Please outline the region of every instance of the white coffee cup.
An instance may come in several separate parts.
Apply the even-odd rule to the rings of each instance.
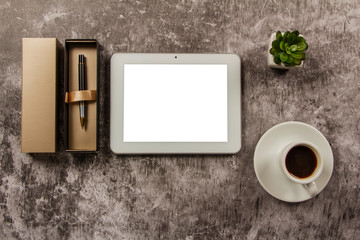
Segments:
[[[312,197],[318,194],[318,189],[315,180],[319,177],[323,170],[324,164],[323,159],[317,147],[313,144],[307,141],[294,141],[286,146],[280,153],[281,166],[285,175],[292,181],[296,183],[302,184],[309,194]],[[294,172],[292,168],[289,168],[289,162],[300,162],[299,158],[297,161],[294,160],[296,157],[305,159],[301,162],[307,163],[311,162],[313,165],[313,159],[309,160],[310,153],[307,149],[311,150],[315,156],[316,165],[313,167],[306,166],[303,168],[313,169],[313,172],[308,171],[309,175],[305,176],[297,176]],[[298,169],[297,170],[301,171],[301,164],[296,164],[292,166]],[[298,156],[294,155],[294,151],[297,151],[297,155],[302,155]],[[288,155],[291,150],[292,152],[288,157]],[[297,147],[306,147],[304,148],[295,148]],[[306,155],[309,158],[305,158]],[[304,165],[309,165],[308,163]],[[303,153],[307,152],[308,154]],[[293,158],[289,157],[293,156]]]

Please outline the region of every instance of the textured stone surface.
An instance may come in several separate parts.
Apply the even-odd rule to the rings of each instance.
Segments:
[[[36,1],[1,0],[0,5],[0,94],[0,165],[0,239],[273,239],[357,239],[360,233],[360,176],[360,107],[360,63],[360,2],[355,0],[345,1],[286,1],[282,0],[264,1],[189,1],[90,1],[78,0],[73,2],[62,0]],[[242,57],[243,148],[237,155],[115,156],[109,148],[109,59],[114,52],[194,52],[236,53]],[[63,141],[60,142],[60,152],[55,154],[21,154],[20,149],[21,95],[21,37],[57,37],[62,44],[66,38],[97,38],[103,47],[102,52],[100,103],[101,150],[97,155],[64,153]],[[333,175],[327,187],[315,198],[305,202],[293,204],[282,202],[272,197],[260,186],[253,169],[253,155],[256,144],[263,133],[274,125],[289,120],[297,120],[313,125],[323,133],[332,146],[335,162]],[[309,44],[308,57],[302,69],[280,71],[269,69],[266,64],[267,39],[273,31],[298,29],[307,39]],[[63,132],[63,121],[58,125]]]

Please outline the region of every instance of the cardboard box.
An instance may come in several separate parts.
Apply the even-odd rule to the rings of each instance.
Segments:
[[[99,45],[96,39],[69,39],[65,41],[65,96],[67,96],[67,103],[65,103],[65,151],[78,152],[93,152],[98,150],[98,116],[99,105],[97,99],[98,99],[99,79],[99,68],[100,62]],[[85,75],[86,75],[86,91],[79,91],[79,79],[78,74],[79,54],[85,55],[86,63]],[[85,128],[82,129],[80,121],[79,100],[86,100],[86,115]]]
[[[24,38],[22,41],[22,108],[21,135],[21,151],[27,153],[40,152],[56,152],[56,118],[57,114],[56,110],[57,80],[57,61],[60,44],[55,38]]]

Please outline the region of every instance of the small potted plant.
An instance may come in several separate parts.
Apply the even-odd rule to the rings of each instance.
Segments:
[[[308,48],[308,44],[303,36],[298,33],[300,32],[296,30],[292,32],[288,31],[283,34],[279,31],[277,33],[273,33],[270,38],[268,50],[268,66],[272,68],[287,69],[300,67],[303,65],[303,61],[306,57],[305,52]]]

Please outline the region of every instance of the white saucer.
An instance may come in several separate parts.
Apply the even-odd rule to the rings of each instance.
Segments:
[[[333,156],[331,148],[325,137],[315,128],[307,124],[299,122],[284,122],[273,127],[264,134],[259,141],[256,147],[254,155],[254,166],[256,175],[260,183],[267,192],[274,197],[280,200],[288,202],[300,202],[310,199],[311,197],[307,190],[300,184],[294,182],[287,178],[282,169],[280,163],[280,159],[278,158],[278,154],[281,149],[294,140],[304,140],[312,143],[317,146],[324,160],[324,166],[323,171],[319,177],[315,180],[319,193],[325,188],[331,177],[333,169]]]

